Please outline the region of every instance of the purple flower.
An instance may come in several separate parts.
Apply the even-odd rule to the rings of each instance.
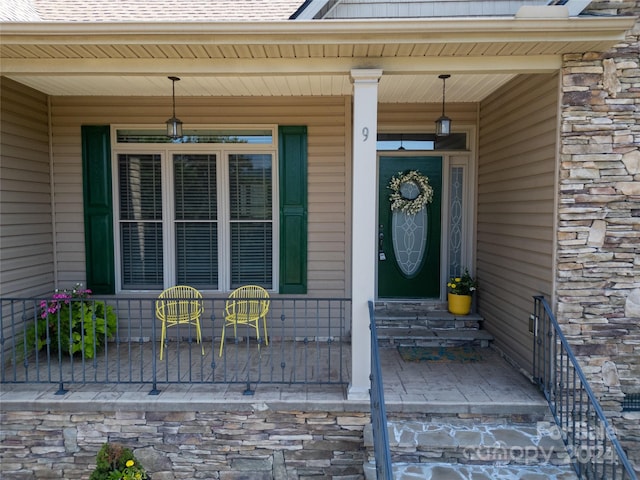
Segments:
[[[40,302],[41,318],[45,318],[49,315],[53,315],[57,313],[65,306],[70,306],[72,300],[76,298],[87,299],[93,292],[89,289],[83,289],[81,283],[77,283],[73,290],[60,290],[56,289],[49,302],[43,300]]]

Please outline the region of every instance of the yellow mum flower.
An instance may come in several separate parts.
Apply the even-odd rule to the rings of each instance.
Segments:
[[[126,463],[126,467],[131,467],[135,464],[134,460],[128,460]]]

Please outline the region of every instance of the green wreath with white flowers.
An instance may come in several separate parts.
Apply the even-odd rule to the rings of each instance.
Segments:
[[[412,170],[407,172],[400,172],[391,178],[388,187],[392,192],[389,198],[391,205],[391,211],[399,211],[411,215],[415,215],[425,206],[433,201],[433,189],[429,183],[429,179],[416,170]],[[403,192],[403,185],[412,184],[417,188],[418,192],[417,196],[410,195],[412,198],[405,196],[407,191]]]

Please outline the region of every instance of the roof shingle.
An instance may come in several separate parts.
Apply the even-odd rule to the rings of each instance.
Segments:
[[[14,0],[10,1],[6,0],[4,1],[0,1],[0,21],[38,21],[39,19],[33,0]]]
[[[12,0],[1,2],[0,21],[82,22],[179,22],[254,21],[287,21],[303,2],[302,0],[121,0]]]

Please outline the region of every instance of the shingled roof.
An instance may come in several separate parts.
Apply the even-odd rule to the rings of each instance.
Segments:
[[[0,2],[0,21],[53,22],[162,22],[171,21],[178,22],[199,21],[203,22],[226,21],[286,21],[302,4],[304,0],[182,0],[178,2],[173,0],[12,0]]]

